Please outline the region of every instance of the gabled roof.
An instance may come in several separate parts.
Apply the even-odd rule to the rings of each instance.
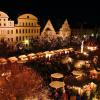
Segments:
[[[67,19],[66,19],[62,25],[63,26],[59,29],[62,30],[65,28],[70,29]]]
[[[46,24],[42,32],[43,33],[48,30],[56,32],[55,31],[55,30],[50,20],[51,19],[49,19]]]

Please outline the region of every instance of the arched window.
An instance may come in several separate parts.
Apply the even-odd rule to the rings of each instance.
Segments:
[[[26,25],[27,27],[27,23],[26,21]]]
[[[16,41],[18,41],[18,35],[16,38]]]
[[[30,27],[30,22],[29,25]]]
[[[39,33],[38,29],[37,28],[37,33]]]
[[[24,40],[24,35],[23,37],[23,42]]]
[[[9,35],[9,30],[7,32]]]
[[[23,28],[23,32],[24,34],[24,30]]]
[[[24,27],[24,22],[23,25]]]
[[[16,33],[18,33],[18,29],[16,29]]]
[[[11,30],[11,34],[13,34],[13,30]]]
[[[21,33],[21,29],[19,29],[19,33]]]
[[[29,32],[30,34],[30,30],[29,28]]]
[[[21,41],[21,35],[19,38],[19,41]]]
[[[34,29],[34,33],[36,33],[36,29]]]
[[[31,25],[33,26],[33,22]]]
[[[27,30],[26,28],[26,32],[27,34]]]

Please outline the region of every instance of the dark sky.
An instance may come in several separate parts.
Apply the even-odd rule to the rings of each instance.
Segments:
[[[99,3],[95,1],[96,2],[89,1],[91,2],[87,1],[89,0],[82,2],[82,0],[79,1],[75,0],[4,0],[2,1],[0,0],[0,10],[5,12],[9,15],[11,19],[15,19],[20,15],[24,13],[31,13],[39,18],[40,25],[41,24],[45,24],[46,20],[50,18],[52,22],[53,23],[57,26],[58,24],[58,27],[60,23],[60,26],[67,17],[69,23],[72,27],[79,26],[81,22],[85,26],[99,26],[100,24],[99,6]]]

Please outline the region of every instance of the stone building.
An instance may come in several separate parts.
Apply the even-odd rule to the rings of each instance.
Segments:
[[[5,13],[1,11],[0,12],[0,42],[1,40],[8,41],[6,42],[15,47],[17,47],[15,46],[19,43],[25,43],[27,40],[27,44],[31,39],[41,37],[43,38],[48,37],[50,40],[55,39],[59,36],[63,38],[69,37],[71,33],[71,31],[67,20],[65,20],[64,24],[62,26],[59,31],[60,32],[55,31],[55,30],[50,20],[48,20],[48,21],[44,28],[42,32],[40,32],[40,25],[38,23],[38,18],[35,16],[31,14],[28,14],[30,13],[20,15],[17,19],[17,24],[14,24],[14,21],[9,19],[9,16]]]
[[[1,11],[0,12],[0,41],[3,40],[9,41],[13,42],[14,36],[15,38],[14,27],[14,21],[9,20],[9,16],[5,13]]]
[[[29,40],[33,38],[38,38],[40,35],[40,24],[39,26],[38,21],[37,17],[31,14],[26,14],[20,15],[17,19],[17,24],[14,24],[14,21],[9,20],[9,16],[5,13],[1,11],[0,12],[0,40],[4,40],[8,42],[8,43],[15,44],[23,41],[24,42],[25,40]]]
[[[14,27],[15,31],[16,36],[15,34],[16,38],[15,36],[15,42],[23,41],[32,39],[33,38],[38,38],[40,35],[40,24],[39,26],[37,17],[31,14],[22,14],[24,15],[20,15],[17,19],[18,23],[16,24],[15,25],[15,29]]]

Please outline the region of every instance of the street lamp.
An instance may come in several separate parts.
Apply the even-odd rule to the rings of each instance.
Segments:
[[[29,45],[29,40],[25,40],[24,43],[24,44]]]
[[[23,41],[25,45],[25,47],[29,48],[29,40],[25,40]]]

